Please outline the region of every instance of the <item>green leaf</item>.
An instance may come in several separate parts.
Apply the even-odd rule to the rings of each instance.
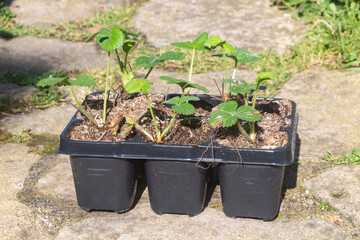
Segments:
[[[195,96],[182,96],[180,99],[180,101],[184,102],[193,101],[200,101],[200,98],[199,98]]]
[[[179,86],[184,90],[188,88],[194,88],[205,92],[209,92],[208,89],[198,84],[193,83],[186,81],[182,79],[176,79],[169,76],[161,76],[160,79],[162,80],[166,80],[167,82],[167,84],[175,84]]]
[[[136,33],[126,29],[120,28],[118,29],[120,30],[126,35],[130,35],[136,37],[140,36]]]
[[[179,105],[173,105],[172,108],[175,112],[180,114],[187,115],[193,114],[195,112],[195,108],[192,104],[188,103],[183,103]]]
[[[98,32],[97,32],[93,34],[86,39],[86,42],[90,42],[91,41],[97,36]]]
[[[210,91],[208,89],[200,85],[195,83],[191,83],[187,82],[186,86],[185,84],[185,89],[188,88],[194,88],[207,93]]]
[[[141,91],[143,94],[147,94],[150,88],[153,83],[148,81],[149,82],[145,83],[141,89]]]
[[[183,96],[181,97],[178,96],[174,97],[164,102],[165,104],[178,105],[179,105],[185,102],[192,101],[197,101],[201,100],[197,97],[193,96]]]
[[[230,92],[238,94],[246,94],[250,93],[255,90],[255,86],[251,87],[250,87],[243,85],[233,85],[235,86],[230,86],[229,89]]]
[[[173,60],[183,60],[185,58],[186,54],[182,52],[174,51],[169,51],[167,52],[166,52],[156,59],[160,60],[158,61]]]
[[[275,76],[276,75],[272,72],[262,72],[260,73],[259,73],[257,77],[256,82],[258,85],[262,82],[266,80],[274,80]]]
[[[226,53],[231,54],[235,53],[234,52],[234,47],[230,44],[223,44],[223,48],[224,48]]]
[[[217,122],[220,121],[222,121],[222,127],[229,127],[235,124],[237,120],[237,118],[235,114],[236,112],[237,105],[236,101],[228,101],[230,102],[225,102],[220,104],[219,106],[219,110],[214,110],[216,111],[211,112],[211,116],[209,120],[210,125],[212,125]]]
[[[156,65],[157,65],[158,62],[156,57],[150,54],[144,53],[148,56],[142,56],[138,57],[135,61],[135,66],[138,70],[141,66],[144,66],[144,69],[147,69],[152,67]]]
[[[123,45],[123,50],[125,53],[129,53],[130,51],[136,43],[135,41],[126,41]]]
[[[203,33],[199,36],[192,42],[192,46],[195,48],[197,48],[203,46],[204,46],[204,45],[208,38],[208,34],[209,33],[205,32]]]
[[[209,120],[209,124],[212,125],[219,121],[223,122],[222,123],[222,127],[228,127],[232,126],[236,123],[237,119],[236,116],[233,115],[227,112],[219,110],[214,110],[216,111],[211,112],[211,116]]]
[[[236,115],[239,119],[251,122],[259,120],[261,118],[261,114],[258,114],[254,115],[253,111],[255,110],[250,106],[240,106],[236,111]]]
[[[145,94],[147,93],[149,89],[152,84],[152,83],[145,79],[133,79],[125,85],[125,91],[129,93],[130,94],[132,94],[140,91]]]
[[[193,47],[191,42],[189,41],[185,41],[187,42],[175,42],[171,43],[171,45],[182,49],[192,49],[192,47]]]
[[[160,76],[161,81],[162,80],[166,80],[168,83],[169,84],[182,84],[186,85],[188,82],[182,79],[176,79],[172,77],[168,76]]]
[[[124,42],[125,36],[123,32],[116,28],[113,28],[112,30],[104,28],[103,28],[97,33],[96,38],[97,43],[104,49],[104,50],[109,51],[117,49],[121,47],[123,47],[122,46]]]
[[[195,48],[196,50],[201,51],[206,51],[211,50],[209,48],[204,45],[202,45],[200,46]]]
[[[239,83],[234,79],[222,79],[222,83],[233,84],[239,85]]]
[[[231,113],[231,114],[235,113],[237,106],[237,102],[235,101],[230,101],[226,102],[219,104],[219,110]]]
[[[228,54],[227,57],[233,58],[236,61],[240,63],[251,63],[260,61],[262,58],[258,56],[254,55],[248,51],[237,47],[236,48],[235,46],[234,51],[232,54]]]
[[[91,76],[81,76],[73,80],[69,79],[68,82],[69,80],[70,85],[76,86],[87,87],[95,86],[96,84],[96,83],[95,79]]]
[[[217,47],[225,44],[226,42],[227,41],[223,41],[219,38],[221,37],[216,36],[212,36],[205,42],[205,46],[211,49],[215,49]]]
[[[40,80],[36,85],[37,87],[41,87],[57,85],[59,84],[64,85],[69,85],[67,81],[66,82],[67,77],[59,78],[60,77],[56,77],[54,78],[51,74],[48,78]]]

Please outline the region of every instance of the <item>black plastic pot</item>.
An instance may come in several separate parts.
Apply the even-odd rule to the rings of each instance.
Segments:
[[[208,170],[197,167],[194,162],[170,161],[164,161],[150,160],[145,162],[146,182],[147,180],[150,201],[152,210],[158,214],[168,213],[185,214],[192,216],[199,214],[203,210],[205,201],[206,190],[208,175]]]
[[[276,215],[279,208],[284,167],[293,163],[296,137],[297,120],[296,105],[292,101],[292,113],[287,117],[291,122],[290,126],[283,129],[288,133],[288,142],[284,147],[276,149],[238,149],[215,145],[210,149],[208,143],[195,146],[156,144],[142,142],[140,138],[135,138],[122,142],[103,142],[75,141],[67,138],[66,134],[72,126],[80,121],[74,116],[60,136],[60,153],[69,154],[72,160],[73,172],[79,206],[87,210],[112,210],[119,212],[128,210],[133,203],[133,196],[136,189],[136,174],[143,178],[142,174],[136,171],[136,163],[144,164],[152,209],[157,213],[170,213],[185,214],[192,216],[201,212],[204,206],[204,197],[206,193],[206,183],[209,172],[196,166],[195,162],[208,163],[218,163],[218,170],[224,210],[227,216],[261,218],[265,220],[272,220]],[[208,96],[199,97],[214,104]]]
[[[108,210],[120,213],[130,210],[133,204],[136,191],[137,182],[136,173],[136,161],[123,159],[92,157],[77,157],[73,156],[70,157],[74,180],[77,197],[78,205],[86,211],[95,210]]]
[[[221,191],[223,210],[226,215],[230,217],[239,217],[260,218],[264,220],[273,220],[277,215],[279,208],[281,190],[284,173],[284,166],[247,165],[237,164],[219,164],[219,178]]]

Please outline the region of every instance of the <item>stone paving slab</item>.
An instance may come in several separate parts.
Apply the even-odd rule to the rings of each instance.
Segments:
[[[118,7],[125,4],[127,0],[104,0],[96,1],[78,0],[76,1],[68,0],[10,0],[5,0],[5,5],[10,6],[10,10],[16,14],[15,21],[20,24],[47,26],[45,25],[57,24],[66,21],[74,21],[91,17],[96,11],[107,10],[113,7]]]
[[[359,230],[358,234],[360,235],[360,165],[355,166],[350,166],[336,167],[325,172],[312,179],[302,183],[301,185],[307,189],[318,199],[322,202],[327,203],[342,215]]]
[[[360,74],[348,71],[335,71],[320,69],[315,69],[296,74],[293,79],[286,83],[281,89],[277,96],[290,99],[297,103],[297,110],[300,116],[298,127],[298,133],[301,141],[300,152],[300,160],[317,161],[330,151],[336,156],[340,156],[350,151],[354,146],[360,146],[360,110],[359,106],[360,88]]]
[[[193,40],[200,34],[205,31],[212,35],[217,35],[221,38],[240,47],[255,51],[267,50],[270,48],[278,52],[283,52],[287,47],[292,45],[299,40],[305,30],[304,24],[291,19],[290,14],[278,10],[277,7],[271,7],[269,0],[215,0],[210,3],[206,0],[175,0],[171,1],[153,0],[149,0],[140,7],[133,20],[136,30],[145,34],[147,41],[157,47],[169,45],[172,42]]]
[[[69,157],[65,155],[59,155],[58,162],[56,166],[52,169],[50,171],[46,176],[38,180],[36,187],[40,190],[38,191],[43,194],[49,195],[60,201],[64,203],[70,203],[77,206],[77,202],[73,177]]]
[[[206,208],[204,212],[194,217],[167,214],[159,216],[152,212],[149,203],[144,203],[127,213],[108,217],[103,217],[83,220],[65,227],[60,230],[57,240],[84,239],[90,240],[94,239],[129,239],[133,240],[142,239],[226,239],[288,239],[340,239],[351,239],[337,227],[321,220],[316,220],[293,222],[286,223],[277,221],[269,222],[264,222],[260,220],[244,219],[234,219],[225,217],[222,211],[210,208]]]
[[[46,237],[42,236],[43,230],[39,224],[40,219],[34,214],[32,210],[18,201],[16,195],[23,187],[24,181],[32,164],[39,160],[39,155],[28,153],[28,149],[25,145],[13,144],[0,144],[0,191],[0,239],[46,239]]]
[[[60,134],[66,126],[75,113],[77,109],[67,104],[65,104],[59,107],[52,107],[47,109],[41,110],[37,109],[29,113],[21,114],[13,116],[7,116],[0,120],[0,128],[8,131],[12,133],[18,133],[22,131],[27,129],[31,129],[32,133],[37,134],[51,134],[60,135]]]
[[[58,39],[42,39],[31,36],[27,36],[8,40],[0,39],[0,74],[9,71],[15,72],[38,71],[62,71],[81,70],[89,68],[104,67],[106,66],[107,53],[93,42],[88,43],[63,41]]]

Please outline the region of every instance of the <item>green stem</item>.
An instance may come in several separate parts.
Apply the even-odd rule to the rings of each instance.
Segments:
[[[108,53],[107,66],[106,79],[105,88],[104,99],[103,116],[103,121],[105,124],[106,120],[106,116],[107,100],[108,95],[107,91],[108,93],[109,78],[108,80],[109,76],[110,60],[110,50]]]
[[[151,67],[148,72],[144,78],[144,79],[148,79],[147,78],[151,72],[153,68],[154,67]]]
[[[195,55],[195,48],[193,48],[192,55],[191,63],[189,73],[189,82],[193,81],[192,80],[192,74],[194,61]]]
[[[255,122],[251,122],[250,124],[249,122],[250,130],[250,134],[251,142],[254,143],[255,143],[256,134],[255,131]],[[252,105],[252,108],[255,109],[255,106],[257,94],[259,86],[259,85],[258,83],[254,93]]]
[[[124,69],[121,63],[120,57],[118,52],[116,48],[115,51],[116,55],[118,63],[118,64],[120,68],[121,73],[123,76],[124,70]]]
[[[237,61],[235,61],[235,64],[233,72],[232,79],[235,79],[237,67]]]
[[[156,124],[156,119],[153,112],[150,102],[147,95],[145,94],[146,99],[150,110],[151,115],[153,120],[156,133],[156,140],[159,141],[157,140],[161,139],[159,130],[158,129],[157,122]]]
[[[228,79],[227,63],[226,58],[225,50],[222,46],[223,57],[224,61],[225,73],[225,78]],[[227,99],[229,96],[228,88],[228,84],[225,84],[225,98]],[[224,86],[224,83],[223,84]]]
[[[237,123],[236,121],[238,127],[240,131],[243,135],[244,137],[248,139],[251,143],[255,143],[255,141],[253,141],[245,131],[237,119]]]
[[[127,70],[127,65],[128,51],[125,56],[124,64],[125,70],[126,72]]]
[[[189,82],[193,81],[192,80],[192,75],[193,67],[195,56],[195,49],[193,46],[192,56],[190,68],[189,73]],[[187,94],[189,97],[190,90],[189,88]]]
[[[168,131],[171,127],[176,117],[177,113],[175,113],[169,124],[162,134],[161,133],[160,140],[161,141],[163,137]]]
[[[84,109],[78,100],[73,89],[73,87],[71,84],[70,87],[71,91],[76,103],[77,103],[78,107],[83,111],[90,120],[98,126],[98,124],[95,119],[93,119],[89,113]]]

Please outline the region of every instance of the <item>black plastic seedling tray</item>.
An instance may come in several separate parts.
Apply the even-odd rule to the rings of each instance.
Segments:
[[[201,212],[204,206],[207,180],[211,171],[199,168],[194,164],[198,162],[209,163],[218,163],[218,176],[220,184],[224,211],[227,216],[234,217],[242,217],[261,218],[265,220],[270,220],[276,217],[279,207],[281,189],[285,166],[293,164],[294,158],[297,124],[296,104],[291,101],[292,107],[292,112],[288,117],[291,121],[290,126],[283,129],[288,132],[288,142],[284,147],[276,149],[239,149],[221,146],[213,146],[210,150],[208,142],[195,146],[156,144],[143,142],[139,136],[123,142],[102,142],[78,141],[69,139],[66,134],[72,126],[81,121],[74,116],[61,134],[59,153],[71,155],[72,167],[79,206],[86,210],[112,210],[118,212],[128,211],[133,203],[136,187],[136,176],[143,174],[136,171],[138,163],[145,167],[145,176],[139,176],[147,180],[151,205],[152,209],[159,214],[166,213],[185,214],[192,216]],[[214,104],[209,96],[199,96],[204,100]]]
[[[296,106],[294,102],[291,102],[293,107],[291,115],[286,117],[292,120],[290,126],[284,129],[288,134],[289,138],[287,143],[284,147],[276,149],[242,149],[219,146],[215,146],[209,151],[207,142],[201,145],[194,146],[178,145],[156,144],[143,142],[140,137],[135,137],[129,141],[119,142],[105,142],[83,141],[72,140],[66,137],[66,133],[71,127],[80,121],[74,116],[60,136],[60,146],[59,153],[66,154],[73,156],[81,156],[104,157],[124,159],[162,160],[199,162],[197,161],[223,163],[238,163],[256,165],[273,165],[284,166],[291,165],[294,159],[295,135],[297,125]],[[242,155],[240,160],[239,153]]]

